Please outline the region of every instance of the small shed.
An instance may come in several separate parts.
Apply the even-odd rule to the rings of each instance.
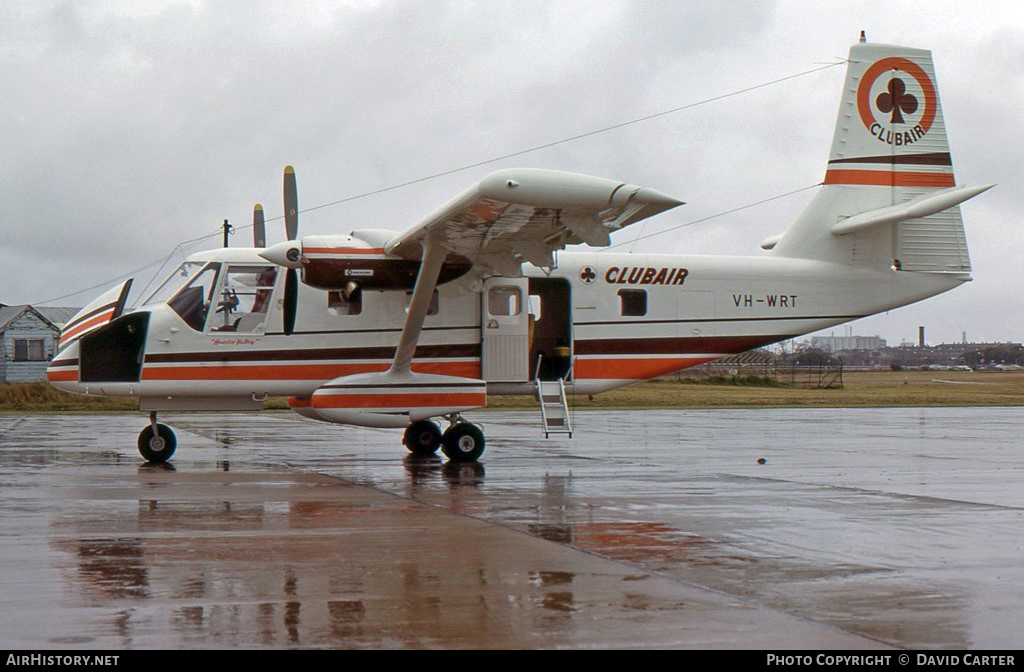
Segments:
[[[60,327],[38,310],[29,305],[7,306],[0,303],[0,382],[8,383],[37,382],[45,380],[47,366],[57,349],[60,337]]]

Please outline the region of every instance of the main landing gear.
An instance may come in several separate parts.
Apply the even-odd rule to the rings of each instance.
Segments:
[[[407,428],[403,437],[403,443],[415,456],[426,457],[434,454],[439,447],[450,460],[457,462],[474,462],[484,453],[485,439],[482,431],[478,426],[464,420],[457,415],[448,416],[450,427],[442,434],[438,424],[429,420],[422,420],[411,423]]]
[[[138,449],[143,458],[152,463],[164,463],[174,454],[176,447],[176,436],[174,432],[169,426],[157,422],[157,412],[150,412],[150,423],[140,433],[138,439]]]

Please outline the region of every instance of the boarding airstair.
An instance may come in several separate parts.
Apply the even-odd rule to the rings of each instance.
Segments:
[[[570,439],[572,435],[572,429],[565,389],[564,378],[557,378],[553,380],[540,380],[540,361],[538,357],[538,365],[534,380],[537,398],[540,406],[543,430],[545,438],[549,438],[550,434],[555,433],[567,434]]]

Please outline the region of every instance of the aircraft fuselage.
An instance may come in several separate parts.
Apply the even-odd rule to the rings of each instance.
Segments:
[[[575,393],[593,394],[894,308],[950,289],[970,278],[965,274],[900,272],[795,258],[562,252],[551,274],[525,264],[523,278],[490,278],[477,288],[458,280],[439,285],[436,300],[426,318],[412,370],[485,380],[489,394],[530,394],[534,378],[563,377]],[[323,384],[341,376],[387,370],[403,325],[408,291],[360,289],[353,297],[300,284],[296,328],[290,336],[283,333],[283,275],[251,249],[212,250],[189,258],[195,269],[187,282],[201,287],[204,301],[188,303],[181,292],[164,302],[151,302],[71,344],[50,365],[49,380],[59,388],[78,393],[138,397],[143,410],[256,409],[267,396],[308,397]],[[273,276],[273,286],[262,285],[252,279]]]

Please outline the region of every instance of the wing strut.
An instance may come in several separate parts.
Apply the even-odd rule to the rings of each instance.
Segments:
[[[387,374],[403,374],[409,372],[423,324],[435,289],[441,268],[448,252],[442,245],[427,238],[422,243],[423,255],[403,329],[395,353],[395,358]]]

